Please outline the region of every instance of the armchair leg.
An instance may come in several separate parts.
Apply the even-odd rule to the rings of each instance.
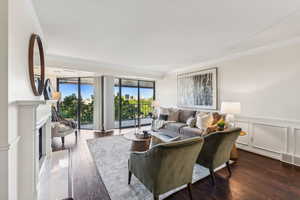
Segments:
[[[130,185],[132,174],[133,173],[129,171],[128,176],[128,185]]]
[[[159,197],[155,195],[153,195],[153,199],[155,200],[159,200]]]
[[[191,187],[191,183],[190,183],[186,186],[188,186],[188,189],[190,200],[193,200]]]
[[[229,162],[230,161],[226,162],[226,165],[229,173],[229,177],[231,177],[232,173],[231,168]]]
[[[61,137],[62,144],[64,147],[65,142],[65,138],[63,137]]]
[[[215,186],[215,177],[214,170],[213,169],[209,169],[211,177],[212,185]]]
[[[77,140],[78,133],[77,129],[76,131],[75,129],[75,134]]]

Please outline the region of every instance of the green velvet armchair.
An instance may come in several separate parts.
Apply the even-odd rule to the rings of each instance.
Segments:
[[[198,156],[203,144],[203,138],[199,137],[195,137],[183,140],[167,143],[159,144],[154,146],[149,150],[145,152],[131,152],[128,164],[129,175],[128,178],[128,184],[130,184],[132,173],[153,193],[154,200],[159,200],[159,195],[181,186],[187,184],[190,198],[192,199],[191,186],[193,171],[194,166]]]
[[[230,157],[230,153],[232,149],[234,144],[240,133],[241,129],[239,128],[235,128],[225,131],[212,133],[204,137],[204,144],[201,150],[197,160],[197,163],[209,169],[211,174],[212,184],[215,185],[215,180],[214,169],[226,163],[227,168],[229,172],[229,176],[231,176],[231,171],[229,163]]]

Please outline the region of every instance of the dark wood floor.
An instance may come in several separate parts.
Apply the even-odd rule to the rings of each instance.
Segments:
[[[192,185],[192,192],[195,200],[282,200],[300,200],[300,168],[284,164],[279,161],[271,159],[240,150],[240,158],[237,163],[232,165],[232,176],[229,180],[227,171],[224,169],[217,172],[216,181],[216,187],[212,187],[209,178],[201,180]],[[72,152],[74,189],[74,200],[110,200],[109,196],[92,159],[85,140],[99,137],[91,131],[81,131],[76,143],[74,135],[67,136],[66,141],[65,148],[71,148]],[[188,191],[184,189],[167,198],[167,200],[189,200]],[[53,141],[53,151],[61,150],[61,142],[58,138]]]

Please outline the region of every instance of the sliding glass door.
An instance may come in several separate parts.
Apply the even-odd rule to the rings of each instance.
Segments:
[[[78,124],[78,128],[83,129],[93,129],[93,116],[94,94],[94,78],[57,78],[57,87],[61,94],[61,99],[58,105],[58,109],[62,117],[75,120]]]
[[[115,106],[115,127],[117,128],[136,127],[134,126],[148,125],[152,122],[149,115],[152,111],[152,105],[151,107],[152,102],[155,98],[155,83],[152,81],[147,81],[127,79],[122,79],[118,78],[120,79],[115,79],[115,83],[114,90],[115,98],[114,102]]]
[[[152,121],[149,114],[152,112],[153,112],[152,103],[155,98],[155,86],[154,82],[144,81],[139,81],[139,93],[140,97],[139,100],[140,118],[140,124],[142,125],[146,125],[151,124],[151,120]]]
[[[80,107],[80,128],[83,129],[93,129],[93,121],[94,101],[94,88],[95,90],[94,83],[94,78],[80,78],[80,92],[81,96]]]
[[[78,121],[78,117],[79,111],[78,106],[79,108],[79,91],[78,78],[69,78],[65,79],[57,79],[57,83],[58,89],[61,93],[61,98],[58,104],[58,110],[60,114],[63,118],[69,119],[73,119],[74,121]]]

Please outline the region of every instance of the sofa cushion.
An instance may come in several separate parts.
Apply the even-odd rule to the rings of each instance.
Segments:
[[[171,138],[175,138],[181,135],[178,134],[178,133],[172,130],[171,130],[164,128],[159,130],[160,134],[167,136]]]
[[[196,111],[190,110],[180,110],[179,115],[178,122],[186,123],[187,119],[191,117],[194,117],[196,113]]]
[[[184,127],[180,129],[180,134],[183,135],[184,138],[189,137],[201,136],[203,134],[203,130],[198,128]]]
[[[165,129],[170,130],[168,131],[172,131],[178,134],[180,129],[181,128],[185,126],[187,126],[187,124],[185,123],[174,122],[170,122],[166,124]]]

